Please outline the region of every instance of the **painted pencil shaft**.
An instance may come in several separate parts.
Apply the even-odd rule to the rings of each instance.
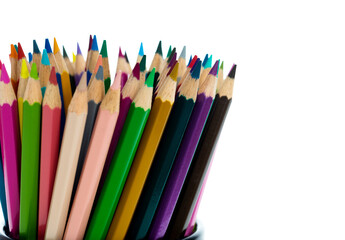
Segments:
[[[5,223],[5,227],[8,228],[8,216],[7,209],[6,194],[5,190],[4,175],[3,168],[2,157],[0,157],[1,158],[0,167],[0,199],[2,211]],[[2,146],[1,147],[2,149]]]

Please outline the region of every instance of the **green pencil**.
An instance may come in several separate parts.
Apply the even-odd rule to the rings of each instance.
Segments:
[[[40,149],[41,108],[42,96],[40,84],[38,76],[37,67],[35,63],[33,63],[24,96],[23,111],[23,132],[22,141],[21,174],[20,197],[20,211],[19,230],[21,239],[36,239],[37,227],[38,192],[39,165]]]
[[[102,46],[100,53],[102,56],[102,63],[104,71],[104,81],[105,93],[107,93],[107,92],[110,87],[111,80],[110,75],[109,63],[108,58],[107,47],[106,40],[104,40]]]
[[[105,239],[107,233],[117,206],[120,197],[129,171],[144,129],[151,109],[151,104],[155,69],[153,69],[149,75],[143,87],[139,91],[132,103],[129,110],[117,148],[114,155],[102,190],[89,224],[86,234],[86,239]]]

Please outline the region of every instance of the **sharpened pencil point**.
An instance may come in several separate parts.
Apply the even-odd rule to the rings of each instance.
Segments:
[[[21,72],[21,78],[25,78],[25,79],[29,77],[29,73],[25,59],[22,59]]]
[[[142,72],[146,70],[146,55],[143,55],[143,56],[140,62],[140,72]]]
[[[209,74],[213,74],[211,75],[217,76],[219,61],[220,60],[217,60],[210,71]]]
[[[169,58],[171,54],[172,48],[170,44],[166,58]]]
[[[87,73],[85,72],[83,72],[81,79],[78,85],[77,89],[79,89],[79,91],[86,91],[87,89]]]
[[[139,80],[140,76],[140,65],[141,64],[137,63],[136,64],[132,71],[133,76]]]
[[[205,68],[205,66],[208,60],[208,54],[206,54],[204,59],[202,63],[202,67]]]
[[[189,66],[192,60],[192,54],[189,59],[189,61],[187,65],[188,66]]]
[[[18,59],[18,54],[16,49],[14,45],[12,43],[11,46],[11,52],[10,57],[17,59]]]
[[[24,52],[20,43],[18,43],[18,60],[22,60],[20,59],[25,58],[25,56]]]
[[[98,48],[98,47],[96,35],[94,35],[92,42],[91,50],[96,51],[100,50]]]
[[[141,56],[145,55],[144,54],[143,43],[141,42],[139,51],[138,55]]]
[[[92,35],[90,35],[89,40],[88,51],[92,50],[91,49],[93,38],[92,40]]]
[[[38,77],[38,73],[36,63],[33,63],[31,67],[30,77],[36,80],[40,79]]]
[[[220,69],[224,70],[223,69],[223,65],[224,61],[223,60],[220,66]]]
[[[177,62],[174,64],[174,66],[170,72],[169,77],[170,75],[171,79],[175,81],[175,82],[177,81],[178,71],[179,66],[179,62],[175,61]]]
[[[97,72],[96,76],[95,76],[97,80],[102,80],[103,81],[104,80],[103,75],[103,66],[100,65]]]
[[[52,53],[52,51],[50,43],[48,38],[46,39],[45,40],[45,49],[46,49],[48,54],[51,53]]]
[[[74,64],[76,61],[76,54],[75,56],[74,52],[72,52],[73,62]]]
[[[124,55],[122,54],[121,47],[119,47],[119,55],[117,56],[124,58]]]
[[[127,63],[129,63],[128,57],[127,54],[126,50],[124,56],[125,58]]]
[[[195,68],[197,63],[200,62],[201,62],[199,58],[197,58],[195,62],[191,68],[191,70],[189,71],[193,72]]]
[[[177,56],[176,51],[172,56],[172,57],[169,62],[168,67],[172,67],[172,65],[176,62],[176,58]]]
[[[229,78],[233,78],[234,80],[235,77],[237,65],[235,64],[234,63],[228,75]]]
[[[198,58],[197,55],[195,55],[192,60],[191,63],[187,66],[191,68],[192,68],[196,62]]]
[[[33,59],[32,53],[30,52],[28,53],[29,63],[31,63]]]
[[[79,43],[77,43],[77,55],[82,55],[81,49],[80,48]]]
[[[155,73],[155,69],[154,67],[148,76],[145,82],[145,83],[147,86],[148,87],[153,87]]]
[[[121,87],[121,78],[122,72],[120,69],[117,74],[116,73],[114,81],[110,88],[112,88],[114,90],[120,89]]]
[[[63,45],[63,58],[69,58],[67,53]]]
[[[170,63],[172,60],[173,57],[176,61],[177,56],[176,52],[176,48],[175,48],[172,50],[167,62]]]
[[[3,83],[8,84],[10,81],[10,79],[5,66],[3,63],[1,66],[1,78],[0,78],[2,82],[5,82]]]
[[[212,54],[207,60],[206,65],[205,63],[204,68],[211,68],[212,66]]]
[[[104,59],[105,58],[108,57],[107,49],[107,45],[106,40],[103,40],[103,41],[100,53]]]
[[[41,60],[41,64],[46,65],[50,65],[49,56],[48,58],[47,50],[45,49],[43,49],[42,59]]]
[[[57,81],[55,67],[53,66],[51,70],[49,81],[51,84],[56,85],[57,85]]]
[[[54,38],[54,54],[55,54],[60,51],[60,50],[55,37]]]
[[[182,58],[182,59],[186,59],[186,46],[184,46],[180,54],[179,59]]]
[[[220,68],[219,64],[218,65],[217,72],[217,76],[218,78],[218,73]],[[220,59],[218,59],[218,63],[220,62]]]
[[[33,40],[33,53],[41,54],[39,53],[41,53],[38,47],[36,40]]]
[[[157,47],[156,53],[162,56],[163,55],[162,50],[162,43],[160,40],[159,43]]]
[[[195,66],[191,74],[191,77],[194,79],[199,79],[200,75],[201,66],[201,62],[200,60],[193,66]]]

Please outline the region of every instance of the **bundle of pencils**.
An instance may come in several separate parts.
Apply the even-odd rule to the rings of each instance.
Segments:
[[[223,62],[217,61],[212,64],[212,55],[206,55],[203,61],[195,55],[187,63],[185,45],[177,59],[177,48],[171,46],[164,59],[160,40],[147,72],[146,65],[147,59],[142,42],[132,70],[126,52],[119,51],[115,77],[111,82],[106,39],[99,52],[96,35],[90,36],[87,56],[85,61],[78,42],[76,54],[71,62],[64,46],[62,54],[55,38],[53,51],[47,38],[42,54],[35,39],[33,42],[33,50],[28,62],[21,44],[11,46],[10,62],[11,66],[10,77],[4,64],[0,62],[0,198],[5,221],[5,227],[10,238],[19,239],[182,239],[192,234],[195,229],[195,220],[219,136],[232,100],[236,64],[232,67],[228,75],[223,80]]]

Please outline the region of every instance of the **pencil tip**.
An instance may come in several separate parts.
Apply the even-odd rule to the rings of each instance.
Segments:
[[[170,44],[166,58],[169,58],[171,54],[172,49]]]
[[[18,58],[19,60],[23,58],[25,58],[25,56],[24,52],[20,43],[18,43]]]
[[[233,78],[234,80],[235,77],[237,65],[235,64],[234,63],[228,75],[229,78]]]
[[[163,55],[162,52],[162,41],[159,41],[159,43],[157,47],[156,53],[162,56]]]
[[[29,73],[25,59],[22,60],[21,71],[21,78],[23,78],[27,79],[29,77]]]
[[[95,76],[97,80],[102,80],[103,81],[104,80],[103,75],[103,66],[100,65],[98,68],[98,70],[96,76]]]
[[[182,58],[182,59],[186,59],[186,46],[184,46],[180,54],[179,59]]]
[[[48,38],[46,38],[45,41],[45,49],[46,49],[48,54],[51,53],[52,53],[52,51],[50,43]]]
[[[199,58],[197,58],[193,64],[193,66],[191,68],[190,72],[193,72],[195,68],[197,63],[200,62],[201,62]]]
[[[139,80],[140,76],[140,63],[136,63],[136,64],[132,71],[133,77],[134,77]]]
[[[89,41],[88,51],[92,50],[91,49],[93,38],[92,40],[92,35],[90,35],[89,40]]]
[[[223,65],[224,61],[223,60],[220,66],[220,69],[224,70],[223,69]]]
[[[201,63],[200,59],[195,65],[195,66],[191,74],[191,77],[194,79],[199,79],[200,75]]]
[[[127,63],[129,63],[128,57],[127,54],[126,50],[124,56],[125,58]]]
[[[140,72],[144,72],[146,69],[146,55],[143,55],[143,56],[140,62]]]
[[[10,81],[10,79],[5,66],[6,65],[2,64],[1,69],[1,76],[0,80],[6,84],[8,84]]]
[[[31,67],[30,77],[36,80],[38,80],[38,73],[36,63],[33,63]]]
[[[104,58],[108,57],[107,48],[106,40],[103,40],[103,41],[100,53],[102,56]]]
[[[79,43],[77,43],[77,55],[82,55],[81,49],[80,48]]]
[[[120,70],[116,73],[115,78],[113,84],[111,86],[112,89],[115,90],[120,89],[121,85],[121,79],[122,71]]]
[[[176,61],[174,65],[174,66],[170,72],[169,77],[170,75],[170,78],[176,82],[177,81],[178,71],[179,66],[179,62]]]
[[[177,56],[176,52],[176,48],[172,48],[174,49],[172,50],[167,62],[170,63],[172,60],[173,57],[176,61]]]
[[[210,55],[210,56],[207,60],[206,65],[205,63],[204,68],[211,68],[212,66],[212,55]]]
[[[195,55],[192,60],[188,66],[190,68],[192,68],[193,67],[195,63],[198,59],[197,55]]]
[[[139,51],[138,55],[141,56],[145,55],[144,54],[143,43],[141,42]]]
[[[124,58],[124,55],[122,54],[121,47],[119,47],[119,55],[117,56]]]
[[[38,54],[40,54],[41,53],[38,47],[36,40],[33,40],[33,53]]]
[[[51,70],[50,76],[49,78],[49,82],[54,85],[57,85],[57,81],[55,67],[53,66]]]
[[[98,47],[96,35],[95,34],[92,41],[92,45],[91,50],[96,51],[98,51]]]
[[[202,67],[206,68],[205,67],[205,66],[208,60],[208,54],[206,54],[204,59],[202,63]]]
[[[14,44],[15,49],[18,54],[18,48],[17,44]]]
[[[33,59],[33,56],[31,52],[28,53],[29,63],[31,63]]]
[[[50,65],[49,56],[48,58],[47,50],[45,49],[43,49],[42,59],[41,60],[41,64],[46,65]]]
[[[147,86],[148,87],[153,87],[155,73],[155,69],[154,67],[148,76],[145,82],[145,83]]]
[[[188,66],[189,66],[192,60],[192,54],[189,59],[189,61],[187,65]]]
[[[79,91],[85,91],[87,88],[87,76],[86,72],[83,72],[81,79],[77,87],[78,90],[79,88]]]
[[[176,51],[172,56],[172,57],[169,62],[168,67],[172,67],[172,65],[176,62],[176,58],[177,56]]]
[[[63,45],[63,58],[68,58],[68,55]]]
[[[10,57],[17,59],[18,59],[18,54],[16,49],[14,45],[12,43],[11,46],[11,52]]]
[[[54,54],[55,54],[60,51],[60,50],[55,37],[54,38]]]
[[[76,56],[74,52],[72,52],[73,63],[77,62],[76,61]]]
[[[220,60],[217,60],[210,71],[209,74],[216,76],[217,76],[219,61]]]

